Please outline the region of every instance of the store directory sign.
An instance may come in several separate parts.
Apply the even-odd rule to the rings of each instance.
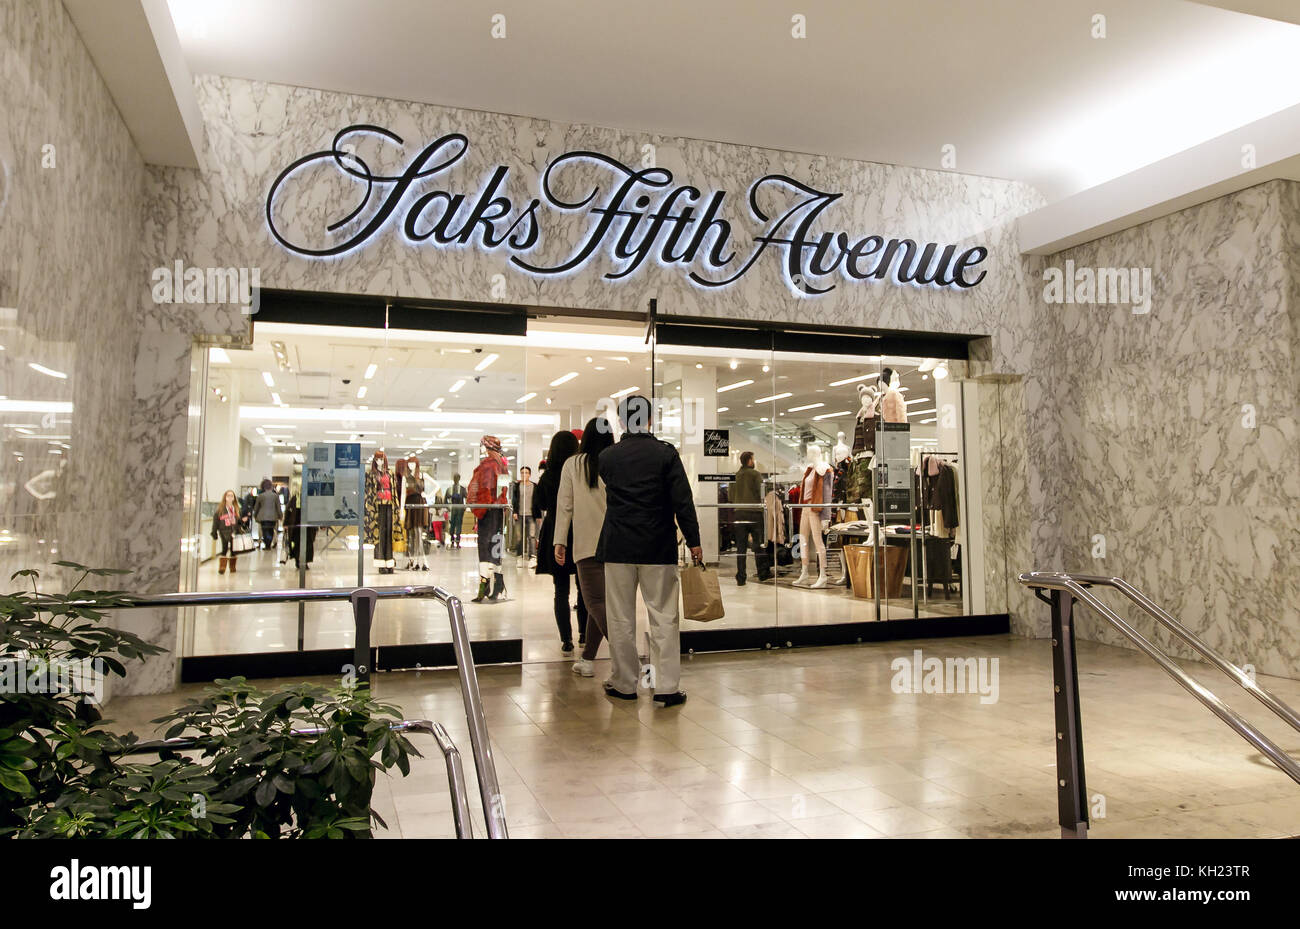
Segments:
[[[305,522],[310,525],[348,525],[357,523],[362,506],[362,486],[363,476],[360,443],[309,443],[306,447],[303,476]]]

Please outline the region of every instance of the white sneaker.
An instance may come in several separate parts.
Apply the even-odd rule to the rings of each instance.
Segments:
[[[572,672],[583,677],[594,677],[594,664],[592,661],[579,658],[572,666]]]

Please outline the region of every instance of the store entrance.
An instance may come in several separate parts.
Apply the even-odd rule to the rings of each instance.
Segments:
[[[706,560],[718,568],[728,615],[715,623],[683,623],[683,646],[699,651],[925,634],[970,634],[1005,630],[1005,618],[971,620],[981,609],[978,514],[968,508],[963,344],[806,333],[611,315],[578,317],[540,309],[400,306],[358,298],[266,293],[247,348],[208,348],[196,498],[188,540],[196,591],[434,584],[461,597],[477,661],[573,661],[563,642],[582,646],[577,585],[537,573],[538,488],[556,434],[576,433],[633,392],[654,398],[656,434],[676,446],[694,486]],[[185,621],[183,674],[190,680],[245,674],[323,673],[348,658],[354,623],[348,604],[287,604],[280,608],[222,606],[196,612]],[[450,631],[441,607],[418,599],[383,603],[373,633],[379,669],[437,666],[450,661]],[[357,507],[324,525],[302,516],[303,476],[325,448],[355,447],[368,477],[358,486]],[[902,439],[893,445],[894,493],[877,495],[881,457],[862,454],[862,417],[868,395],[880,421],[887,392]],[[743,460],[757,468],[763,490],[757,504],[743,505],[731,496]],[[467,494],[481,463],[494,458],[492,506],[472,506]],[[831,495],[816,508],[800,497],[810,467]],[[228,490],[238,505],[237,529],[227,542],[219,510]]]

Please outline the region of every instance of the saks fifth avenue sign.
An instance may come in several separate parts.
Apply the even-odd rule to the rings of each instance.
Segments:
[[[455,190],[451,175],[470,149],[466,135],[452,132],[429,143],[394,172],[373,171],[348,139],[369,137],[405,145],[397,134],[374,125],[352,125],[336,133],[330,148],[298,158],[278,175],[266,195],[266,219],[272,235],[287,251],[321,260],[363,248],[394,224],[409,243],[507,251],[511,265],[524,272],[543,277],[569,274],[596,262],[605,265],[604,278],[613,281],[629,278],[648,262],[681,270],[692,283],[704,288],[722,288],[740,281],[770,249],[779,261],[788,283],[798,295],[821,295],[835,289],[837,279],[969,289],[980,284],[987,272],[979,268],[989,251],[981,245],[967,247],[872,234],[813,230],[830,219],[828,211],[844,194],[821,191],[786,175],[768,174],[750,184],[746,198],[753,228],[738,230],[723,216],[729,193],[675,184],[672,172],[662,167],[634,168],[602,153],[574,150],[554,158],[541,173],[539,196],[519,205],[504,193],[510,168],[499,164],[476,189]],[[355,206],[313,234],[317,241],[306,242],[276,221],[288,209],[320,198],[307,179],[319,180],[322,168],[355,192]],[[561,213],[589,217],[588,225],[566,256],[553,262],[531,257],[549,218]],[[575,186],[569,172],[579,178],[577,195],[560,191]],[[765,205],[781,200],[779,210]]]

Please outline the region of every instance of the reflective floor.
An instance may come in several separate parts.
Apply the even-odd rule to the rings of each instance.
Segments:
[[[698,655],[684,660],[683,683],[690,701],[679,709],[656,709],[644,694],[636,704],[610,700],[600,690],[609,663],[599,660],[595,679],[578,678],[561,661],[482,669],[479,676],[511,833],[515,837],[1057,837],[1050,642],[999,636],[756,652]],[[1094,807],[1092,837],[1268,837],[1300,834],[1300,787],[1269,765],[1146,659],[1131,651],[1084,642],[1079,645],[1087,783]],[[444,766],[430,739],[409,777],[381,779],[374,803],[396,838],[453,835]],[[377,696],[401,706],[406,716],[443,721],[461,749],[472,785],[473,761],[454,671],[383,674],[376,681]],[[895,694],[893,662],[918,648],[925,657],[997,659],[997,701],[984,703],[978,693]],[[121,727],[147,731],[147,721],[201,689],[192,685],[175,694],[115,699],[110,712]],[[1245,696],[1232,701],[1284,747],[1300,755],[1300,738]],[[1261,677],[1261,682],[1294,706],[1300,704],[1300,682]],[[1203,665],[1183,665],[1226,696],[1229,688]],[[477,835],[483,834],[481,813],[475,813]]]
[[[500,603],[470,604],[477,588],[478,564],[474,536],[465,535],[461,549],[436,549],[428,555],[429,571],[404,571],[405,556],[397,554],[398,571],[391,577],[375,573],[370,552],[366,552],[364,583],[381,586],[415,583],[441,585],[459,595],[465,603],[467,628],[473,640],[523,637],[525,661],[557,660],[562,657],[553,608],[553,582],[549,576],[537,576],[523,559],[507,555],[504,560],[509,599]],[[751,555],[748,582],[741,588],[735,582],[735,555],[725,555],[719,574],[727,617],[708,624],[685,622],[684,629],[864,622],[876,619],[874,601],[854,598],[844,586],[813,590],[790,587],[798,569],[786,569],[776,582],[757,583]],[[192,633],[184,644],[185,655],[235,654],[295,649],[297,644],[297,604],[238,607],[222,606],[197,609]],[[379,645],[451,641],[445,609],[430,600],[387,600],[378,609],[373,639]],[[216,558],[200,566],[198,590],[263,590],[298,586],[298,570],[292,562],[281,564],[282,552],[258,551],[239,556],[237,572],[220,575]],[[353,619],[347,602],[307,604],[304,608],[304,646],[307,650],[352,647]],[[318,551],[305,580],[308,587],[355,586],[357,575],[357,553],[338,544]],[[957,615],[961,610],[960,594],[945,602],[940,592],[921,616]],[[881,607],[886,619],[911,618],[910,590],[906,598]],[[576,584],[570,598],[576,602]]]

